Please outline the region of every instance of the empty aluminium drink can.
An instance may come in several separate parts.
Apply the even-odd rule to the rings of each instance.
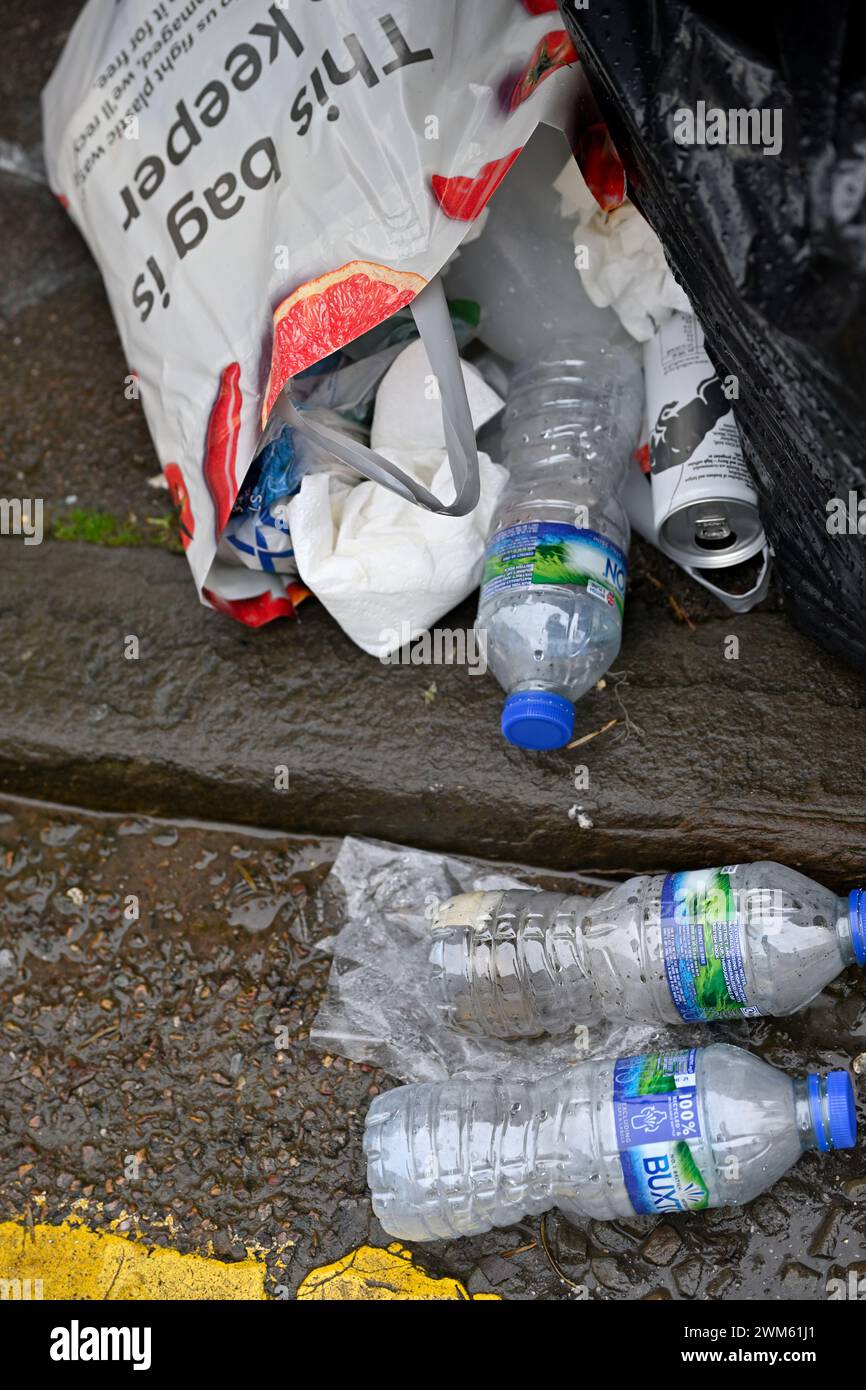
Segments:
[[[747,560],[763,549],[765,539],[758,509],[758,498],[746,464],[731,403],[705,351],[703,330],[694,315],[675,312],[645,345],[644,352],[653,509],[656,533],[664,549],[681,564],[701,568],[721,568]]]

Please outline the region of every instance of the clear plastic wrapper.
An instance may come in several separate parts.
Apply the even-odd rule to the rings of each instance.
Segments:
[[[311,1032],[311,1042],[323,1051],[378,1065],[403,1082],[434,1082],[456,1075],[471,1077],[506,1075],[513,1081],[532,1081],[585,1060],[638,1053],[650,1048],[683,1047],[684,1030],[637,1024],[579,1028],[569,1035],[511,1042],[467,1036],[450,1028],[437,1008],[429,984],[430,925],[437,905],[457,893],[529,886],[558,887],[589,899],[613,881],[576,874],[556,875],[518,866],[504,866],[351,837],[345,839],[320,895],[324,922],[334,924],[335,934],[321,943],[334,953],[327,994]],[[688,1040],[691,1045],[747,1039],[743,1025],[689,1028]]]

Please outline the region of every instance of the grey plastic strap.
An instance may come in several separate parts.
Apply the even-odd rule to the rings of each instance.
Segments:
[[[363,476],[388,488],[409,501],[441,515],[463,516],[472,511],[478,503],[480,490],[479,468],[474,429],[452,323],[441,281],[437,275],[415,298],[410,306],[439,388],[447,451],[455,493],[454,501],[447,505],[398,466],[364,445],[310,419],[293,405],[287,393],[283,391],[274,407],[274,413]]]

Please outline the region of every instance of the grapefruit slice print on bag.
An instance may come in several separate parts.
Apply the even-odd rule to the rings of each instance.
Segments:
[[[278,396],[289,379],[376,326],[409,303],[428,282],[418,273],[398,270],[375,262],[355,260],[301,285],[278,305],[273,314],[274,329],[271,363],[262,410],[263,427]]]

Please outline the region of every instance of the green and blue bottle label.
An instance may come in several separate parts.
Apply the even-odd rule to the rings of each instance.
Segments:
[[[563,523],[539,522],[523,523],[502,529],[491,538],[486,549],[481,589],[481,603],[504,590],[533,588],[539,585],[579,586],[584,588],[589,596],[607,605],[618,621],[622,621],[627,581],[627,558],[624,552],[608,538],[594,530]]]
[[[661,904],[661,935],[666,978],[675,1007],[685,1022],[702,1022],[735,1017],[757,1016],[761,1011],[750,1001],[744,961],[743,934],[734,881],[736,865],[722,868],[669,874],[664,879]]]
[[[690,1049],[667,1054],[646,1054],[620,1059],[615,1063],[613,1079],[613,1105],[616,1136],[625,1186],[635,1213],[652,1214],[698,1210],[709,1206],[710,1192],[693,1155],[691,1144],[702,1139],[696,1080],[696,1049]]]

